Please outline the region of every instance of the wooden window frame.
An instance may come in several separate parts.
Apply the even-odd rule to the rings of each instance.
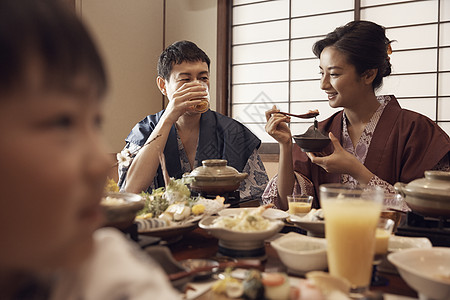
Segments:
[[[232,8],[232,0],[217,0],[217,71],[216,94],[216,111],[225,115],[230,116],[231,112],[230,96],[231,76],[231,36]]]

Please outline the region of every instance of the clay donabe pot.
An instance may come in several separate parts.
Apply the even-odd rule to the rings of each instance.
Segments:
[[[190,184],[190,189],[195,192],[198,192],[221,194],[237,190],[244,179],[248,177],[248,173],[241,173],[231,166],[227,166],[227,160],[219,159],[202,160],[202,166],[195,168],[191,173],[182,175],[184,177],[194,179]]]
[[[401,183],[396,183],[394,186],[397,192],[401,194],[409,207],[414,211],[424,216],[435,217],[441,217],[450,218],[450,172],[438,171],[425,171],[425,178],[416,179],[407,184]]]

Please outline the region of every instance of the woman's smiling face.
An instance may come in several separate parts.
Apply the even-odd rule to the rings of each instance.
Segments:
[[[42,87],[27,92],[19,91],[0,96],[0,165],[2,169],[0,205],[0,212],[2,245],[0,249],[0,269],[43,270],[71,266],[87,256],[92,246],[92,232],[101,225],[103,220],[100,203],[106,176],[112,164],[102,141],[100,127],[102,113],[101,100],[84,88],[84,93],[56,91]]]
[[[347,62],[347,56],[333,46],[329,46],[322,51],[320,57],[320,67],[321,78],[320,87],[327,93],[330,106],[334,108],[339,107],[351,107],[362,104],[361,98],[364,94],[372,90],[371,85],[367,85],[366,83],[356,71],[355,67],[351,64]]]

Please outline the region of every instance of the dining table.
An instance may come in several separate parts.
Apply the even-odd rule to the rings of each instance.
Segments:
[[[200,228],[196,228],[193,230],[183,234],[182,238],[176,242],[170,243],[167,245],[176,261],[180,261],[188,259],[208,259],[220,256],[218,244],[218,240],[206,231]],[[418,295],[413,289],[408,286],[398,273],[393,272],[385,273],[379,272],[379,275],[387,279],[387,284],[383,286],[371,286],[369,291],[380,292],[384,294],[403,296],[394,299],[417,299]],[[261,262],[260,271],[269,272],[286,272],[289,276],[300,277],[289,273],[287,268],[282,263],[275,249],[270,246],[270,241],[265,241],[265,255],[258,258]],[[220,300],[229,299],[225,296],[216,294],[209,289],[203,293],[192,299],[200,300],[209,299]]]

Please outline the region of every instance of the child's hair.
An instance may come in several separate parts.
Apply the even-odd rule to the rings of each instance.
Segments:
[[[104,66],[97,49],[87,31],[75,14],[74,10],[67,6],[65,2],[58,0],[0,0],[0,95],[2,95],[26,88],[29,83],[35,67],[37,67],[41,88],[46,89],[53,89],[63,91],[71,91],[76,80],[81,76],[85,76],[98,96],[102,96],[106,92],[107,82]]]
[[[188,41],[178,41],[167,47],[160,55],[157,67],[158,76],[160,76],[168,81],[170,77],[172,71],[173,65],[178,64],[185,62],[195,62],[199,61],[207,63],[209,71],[210,65],[210,60],[206,53],[198,47],[195,43]]]
[[[329,33],[325,38],[316,42],[313,46],[313,52],[318,58],[325,47],[332,46],[346,55],[349,63],[355,66],[356,70],[360,75],[369,69],[378,69],[377,75],[372,84],[374,90],[381,86],[383,77],[390,75],[391,71],[391,65],[388,53],[391,41],[385,36],[385,28],[375,23],[368,21],[352,21],[344,26],[336,28],[333,32]]]

